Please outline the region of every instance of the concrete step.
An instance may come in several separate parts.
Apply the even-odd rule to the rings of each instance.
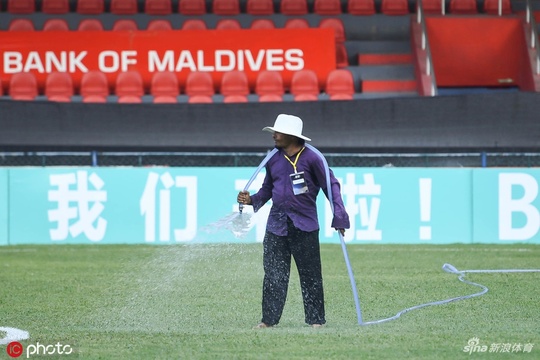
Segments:
[[[415,80],[415,72],[413,64],[385,64],[383,65],[363,65],[358,67],[360,77],[364,80]]]

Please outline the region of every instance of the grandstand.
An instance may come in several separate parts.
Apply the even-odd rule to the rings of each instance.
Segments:
[[[0,110],[0,151],[13,152],[82,151],[86,152],[163,151],[261,152],[267,148],[265,135],[255,133],[281,112],[293,112],[305,118],[319,148],[340,153],[474,153],[479,160],[489,153],[535,153],[538,146],[537,94],[540,90],[536,16],[540,13],[540,2],[518,0],[312,0],[5,0],[0,2],[0,29],[3,35]],[[218,71],[217,60],[210,68],[194,49],[217,44],[234,49],[220,54],[228,59]],[[293,51],[272,57],[266,53],[263,66],[259,42],[272,47],[288,42],[304,51],[302,56]],[[118,45],[119,51],[99,60],[99,69],[85,64],[94,46],[106,52]],[[160,45],[146,64],[133,54]],[[73,44],[75,50],[63,51],[60,44]]]

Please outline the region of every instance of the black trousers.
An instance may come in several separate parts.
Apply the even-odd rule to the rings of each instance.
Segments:
[[[267,232],[263,242],[264,251],[263,256],[264,274],[262,308],[262,322],[268,325],[275,325],[280,321],[287,295],[291,263],[291,255],[294,259],[299,273],[305,314],[305,323],[310,324],[325,324],[325,318],[324,299],[319,242],[319,231],[305,232],[295,228],[289,218],[288,236],[280,236]]]

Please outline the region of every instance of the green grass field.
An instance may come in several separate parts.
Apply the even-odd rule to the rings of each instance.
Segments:
[[[327,326],[321,329],[312,329],[303,323],[304,316],[297,273],[293,270],[287,302],[281,323],[274,329],[252,330],[252,326],[259,322],[262,278],[262,244],[221,244],[217,245],[157,246],[118,245],[82,246],[13,246],[0,248],[0,327],[12,327],[28,331],[31,338],[20,342],[25,346],[32,344],[69,344],[74,350],[73,354],[47,358],[134,359],[454,359],[477,357],[503,359],[540,359],[540,273],[506,274],[468,274],[467,279],[486,285],[490,291],[484,296],[410,312],[391,322],[367,326],[358,325],[348,276],[340,245],[323,245],[322,250],[327,319]],[[405,308],[423,303],[478,292],[477,288],[458,282],[457,276],[443,272],[441,266],[449,262],[461,270],[476,269],[540,268],[540,245],[349,245],[348,249],[359,289],[364,321],[386,318]],[[482,345],[501,344],[529,344],[529,351],[469,353],[463,351],[469,340],[476,337]],[[0,359],[9,358],[4,345],[0,345]]]

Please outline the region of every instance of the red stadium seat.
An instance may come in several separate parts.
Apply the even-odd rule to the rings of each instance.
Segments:
[[[232,70],[234,71],[225,72],[221,80],[220,92],[224,97],[235,95],[246,96],[250,93],[247,75],[242,71]]]
[[[491,15],[498,15],[499,13],[499,0],[484,0],[484,12]],[[502,2],[501,13],[503,15],[508,15],[512,13],[511,7],[510,0],[503,0]]]
[[[341,5],[341,1],[339,0],[315,0],[314,5],[314,13],[321,15],[338,15],[342,13]]]
[[[61,72],[52,72],[47,76],[45,86],[45,94],[50,101],[65,102],[69,102],[74,93],[73,81],[69,73]]]
[[[138,30],[137,23],[132,19],[119,19],[114,22],[112,30],[115,31],[134,31]]]
[[[212,78],[210,74],[206,72],[190,72],[187,77],[185,87],[185,91],[188,96],[207,96],[211,98],[215,93],[214,86]]]
[[[100,14],[104,12],[104,0],[78,0],[77,3],[77,13],[82,14],[93,14],[95,15]]]
[[[307,15],[308,11],[307,0],[281,0],[280,11],[282,14],[287,15]]]
[[[13,74],[10,80],[9,91],[9,96],[14,100],[33,100],[37,97],[38,93],[38,89],[37,80],[34,74],[26,72],[22,72]]]
[[[16,18],[18,19],[13,19],[10,23],[8,29],[10,31],[33,31],[35,30],[33,22],[29,19],[23,18]]]
[[[102,102],[97,98],[102,98],[104,103],[106,100],[106,98],[109,94],[109,87],[108,80],[105,74],[98,70],[92,70],[88,72],[83,74],[81,79],[80,92],[81,96],[83,96],[83,102],[87,99],[91,102]]]
[[[202,15],[206,14],[206,4],[205,0],[180,0],[179,3],[179,13],[183,15]]]
[[[347,6],[347,10],[348,14],[355,15],[363,15],[365,16],[374,15],[376,12],[374,0],[348,0]]]
[[[144,92],[143,81],[142,77],[138,71],[127,71],[119,73],[116,79],[115,89],[115,93],[118,97],[118,103],[141,103]]]
[[[239,0],[213,0],[212,7],[212,12],[217,15],[227,15],[232,16],[240,14],[240,7]]]
[[[355,92],[354,86],[354,82],[353,77],[350,71],[343,69],[337,69],[330,72],[326,80],[325,89],[326,93],[330,96],[330,100],[352,100]]]
[[[422,4],[423,8],[425,14],[442,14],[442,4],[441,0],[422,0]]]
[[[244,103],[248,102],[248,100],[247,96],[237,95],[228,95],[230,96],[225,96],[223,100],[224,103]]]
[[[467,15],[470,14],[477,14],[477,5],[476,0],[451,0],[450,3],[450,13],[453,14]]]
[[[9,13],[16,14],[30,14],[34,12],[35,12],[35,1],[33,0],[8,0],[7,6],[7,10]]]
[[[211,96],[199,95],[193,95],[195,96],[190,96],[188,100],[188,103],[212,103],[213,101],[212,97]]]
[[[217,22],[216,26],[216,30],[236,30],[241,29],[241,27],[240,22],[236,19],[228,18],[230,19],[221,19]]]
[[[347,51],[344,43],[336,43],[336,67],[339,68],[343,68],[349,66],[348,57]]]
[[[150,21],[147,26],[147,30],[159,30],[163,31],[168,30],[172,30],[172,26],[169,20],[161,19],[156,19]]]
[[[117,15],[133,15],[137,13],[138,11],[138,7],[137,0],[111,0],[110,5],[110,12]]]
[[[260,102],[282,102],[283,100],[283,96],[272,94],[267,94],[269,95],[260,96],[258,100]]]
[[[79,24],[77,30],[80,31],[103,31],[104,29],[102,24],[100,20],[98,19],[83,19]]]
[[[305,69],[294,73],[291,82],[291,86],[290,91],[294,96],[294,100],[297,101],[318,100],[319,90],[319,86],[317,77],[315,72],[311,70]]]
[[[171,0],[145,0],[145,13],[149,15],[170,15],[172,12],[172,5]]]
[[[69,12],[69,0],[42,0],[42,12],[48,14],[64,14]]]
[[[289,29],[299,29],[310,28],[309,24],[307,20],[303,18],[291,18],[293,19],[288,19],[285,23],[284,28]]]
[[[214,88],[214,83],[210,74],[205,72],[200,72],[190,72],[186,80],[186,95],[188,95],[188,103],[209,103],[213,102],[212,97],[215,93]]]
[[[215,94],[213,82],[212,78],[210,74],[205,72],[190,72],[186,80],[186,94],[189,96],[188,103],[212,103],[213,101],[212,96]]]
[[[43,26],[43,31],[69,31],[69,27],[67,21],[64,19],[50,19],[46,20]]]
[[[252,23],[251,22],[250,29],[274,29],[275,27],[275,25],[273,21],[269,19],[255,19]]]
[[[123,96],[135,96],[142,97],[144,94],[143,80],[141,74],[137,71],[132,70],[119,73],[116,79],[115,86],[115,94],[120,97]]]
[[[176,103],[178,102],[176,97],[164,96],[160,96],[158,97],[154,97],[153,99],[153,103]]]
[[[168,102],[172,103],[177,102],[177,97],[179,94],[179,85],[178,80],[175,74],[171,72],[156,72],[152,77],[150,92],[154,98],[154,102],[162,103],[166,103]]]
[[[284,92],[283,81],[281,74],[279,72],[273,71],[264,70],[258,73],[255,88],[255,92],[259,97],[259,102],[278,101],[282,101]]]
[[[318,100],[318,96],[317,95],[309,94],[300,94],[294,97],[294,101],[316,101]]]
[[[321,20],[319,24],[319,28],[330,28],[334,30],[335,41],[338,43],[341,43],[345,41],[345,31],[343,23],[340,18],[325,18]]]
[[[118,103],[142,103],[142,99],[140,96],[130,95],[123,95],[118,97]]]
[[[384,15],[405,15],[409,14],[408,0],[382,0],[382,4],[381,11]]]
[[[274,14],[274,5],[272,0],[247,0],[247,7],[246,12],[251,15],[270,15]]]
[[[207,28],[206,24],[203,20],[199,19],[187,19],[183,24],[181,28],[183,30],[206,30]]]

